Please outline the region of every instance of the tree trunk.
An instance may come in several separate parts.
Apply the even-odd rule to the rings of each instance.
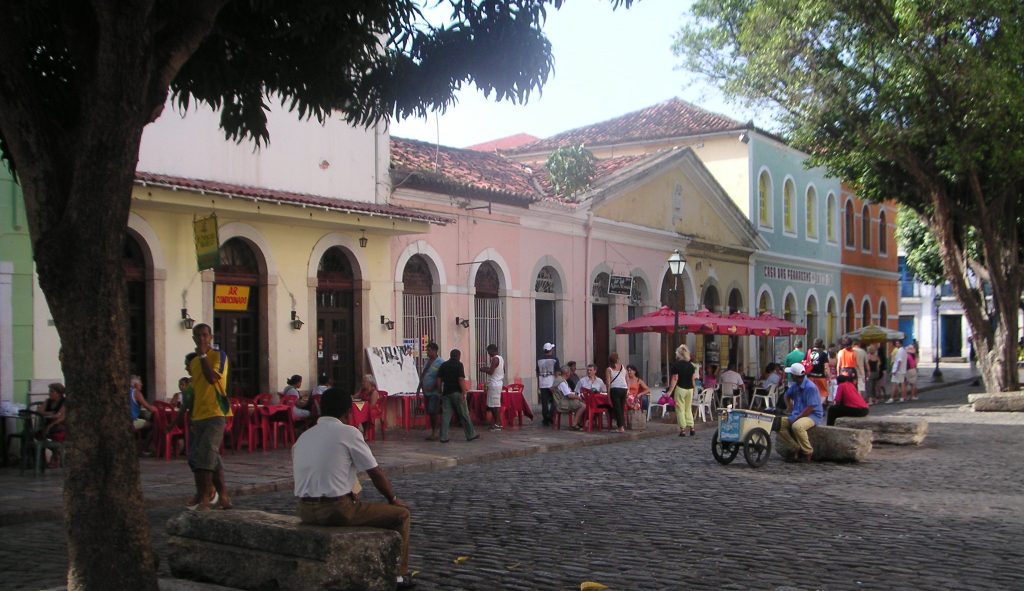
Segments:
[[[68,464],[65,472],[64,501],[68,551],[68,589],[156,589],[156,567],[143,502],[134,432],[130,423],[126,334],[125,290],[121,260],[141,124],[136,130],[126,125],[105,132],[131,139],[116,146],[108,143],[103,153],[81,154],[73,167],[82,173],[74,176],[68,171],[52,171],[56,176],[72,177],[64,216],[34,245],[39,281],[61,338],[64,374],[67,381]]]

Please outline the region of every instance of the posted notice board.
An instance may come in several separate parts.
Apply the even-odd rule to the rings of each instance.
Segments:
[[[387,392],[392,395],[402,393],[414,393],[417,389],[419,382],[419,378],[411,347],[397,346],[366,347],[366,352],[371,370],[377,382],[378,389]]]

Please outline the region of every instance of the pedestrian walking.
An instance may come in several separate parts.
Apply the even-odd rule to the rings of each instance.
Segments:
[[[432,341],[427,344],[427,360],[422,370],[417,392],[422,392],[424,399],[424,403],[431,431],[430,435],[425,438],[429,441],[438,441],[438,429],[439,415],[441,411],[441,396],[438,383],[438,371],[444,361],[439,356],[439,346]]]
[[[229,372],[228,356],[223,351],[212,349],[213,335],[209,325],[201,323],[193,326],[193,337],[196,355],[189,364],[193,394],[190,428],[189,465],[194,474],[196,491],[189,508],[195,510],[209,510],[213,504],[223,509],[231,509],[232,505],[225,485],[224,468],[219,452],[227,422],[233,416],[226,392]]]
[[[461,361],[461,352],[458,348],[450,351],[449,359],[441,364],[437,372],[437,380],[440,390],[442,412],[440,424],[440,441],[446,444],[449,440],[448,433],[453,413],[458,417],[463,427],[467,441],[472,441],[479,438],[470,419],[466,399],[466,379],[464,367]]]
[[[890,373],[891,377],[890,381],[892,386],[891,395],[887,403],[902,402],[905,396],[905,388],[907,357],[906,350],[901,341],[895,339],[892,343],[893,347],[892,364]]]

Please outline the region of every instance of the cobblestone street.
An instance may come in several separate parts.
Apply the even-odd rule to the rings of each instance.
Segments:
[[[1020,444],[1024,415],[1003,413],[972,413],[965,409],[967,386],[930,393],[922,403],[876,406],[871,413],[921,416],[930,422],[930,435],[921,448],[877,446],[865,464],[785,465],[776,454],[763,469],[750,469],[741,458],[729,466],[719,466],[710,454],[711,429],[703,429],[696,438],[664,437],[548,453],[394,477],[396,489],[414,511],[411,563],[420,589],[577,589],[582,581],[596,581],[615,589],[770,589],[787,586],[803,589],[1018,589],[1024,579],[1024,496],[1021,491],[1024,450]],[[49,589],[63,583],[65,550],[59,522],[4,526],[0,552],[3,589]],[[236,506],[290,513],[294,507],[290,493],[272,493],[236,498]],[[167,545],[162,523],[178,509],[151,509],[150,515],[157,552],[163,554]]]

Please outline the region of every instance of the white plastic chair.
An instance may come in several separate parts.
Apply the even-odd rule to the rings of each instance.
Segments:
[[[649,400],[648,408],[647,421],[650,422],[652,418],[652,414],[655,408],[659,408],[660,410],[659,418],[664,417],[668,410],[668,405],[655,403],[653,395],[654,391],[652,390]]]
[[[776,385],[767,388],[761,387],[755,388],[751,399],[751,409],[754,409],[757,402],[761,401],[764,409],[774,408],[777,400],[778,393]]]
[[[733,384],[720,384],[721,390],[719,397],[719,406],[724,408],[731,404],[736,408],[742,408],[743,400],[742,390]],[[728,398],[728,404],[726,401]]]
[[[698,414],[702,422],[706,422],[709,420],[709,416],[714,417],[713,408],[714,402],[715,390],[711,388],[702,389],[692,404],[697,408]]]

